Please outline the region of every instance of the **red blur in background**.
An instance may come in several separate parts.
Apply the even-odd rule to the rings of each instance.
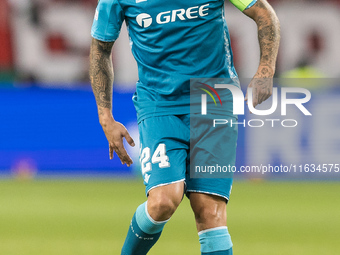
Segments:
[[[0,0],[0,39],[1,37],[0,44],[0,69],[8,69],[12,68],[13,63],[13,59],[11,41],[11,37],[9,19],[9,6],[7,1],[6,0],[2,0],[1,2]]]

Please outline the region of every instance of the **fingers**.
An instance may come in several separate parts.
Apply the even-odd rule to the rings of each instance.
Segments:
[[[127,164],[127,166],[130,166],[133,162],[132,160],[125,149],[123,143],[123,141],[119,142],[115,142],[117,143],[110,145],[110,159],[114,158],[113,157],[113,150],[117,154],[122,164]],[[111,152],[111,147],[112,149],[112,155]]]
[[[251,90],[252,101],[251,99],[253,107],[255,107],[258,103],[258,90],[256,86],[252,86],[252,82],[248,87],[246,94],[245,101],[247,101],[247,106],[249,101],[248,98],[249,94],[248,93],[250,87],[252,91]],[[251,110],[250,113],[252,113]]]
[[[133,162],[124,147],[123,140],[124,136],[126,140],[132,147],[135,146],[134,140],[132,138],[129,134],[125,127],[120,123],[116,122],[112,122],[111,125],[107,125],[103,126],[104,131],[108,141],[109,141],[109,158],[112,159],[115,151],[118,156],[122,164],[127,164],[127,166],[130,166]]]
[[[265,101],[271,96],[272,92],[272,79],[253,79],[249,85],[248,88],[252,88],[252,104],[254,108],[258,105]],[[247,105],[248,103],[248,89],[247,91],[245,101],[247,101]]]
[[[123,138],[120,143],[117,144],[116,150],[115,150],[120,159],[122,164],[127,164],[127,166],[130,166],[133,162],[129,155],[124,147],[123,142]],[[134,141],[127,131],[123,134],[123,135],[130,146],[134,147],[135,145]]]
[[[132,160],[125,149],[123,145],[123,143],[119,144],[119,147],[115,148],[117,149],[115,150],[120,159],[122,164],[127,164],[127,166],[130,166],[133,162]]]
[[[254,99],[253,103],[255,108],[256,105],[258,105],[262,103],[268,99],[271,96],[267,94],[262,92],[260,92],[256,95],[256,99]],[[255,95],[254,96],[255,98]]]
[[[263,102],[267,99],[266,96],[266,95],[261,94],[259,95],[260,97],[258,101],[258,104],[261,104]]]
[[[259,94],[258,97],[259,97],[258,102],[258,104],[260,104],[265,101],[272,95],[272,91],[270,89],[266,88],[267,89],[262,89]]]
[[[127,142],[128,142],[130,146],[134,147],[135,145],[134,141],[131,136],[130,136],[128,132],[127,131],[124,135],[125,138]]]
[[[113,151],[113,146],[109,145],[109,157],[111,161],[113,158],[113,153],[114,149]]]
[[[265,97],[267,97],[265,89],[261,88],[260,88],[257,94],[258,98],[257,103],[260,104],[268,98]]]
[[[253,79],[248,86],[248,88],[246,91],[245,102],[246,100],[248,105],[248,89],[254,87],[253,86],[252,82],[253,84]]]
[[[259,104],[258,95],[257,93],[253,93],[253,106],[254,108]]]

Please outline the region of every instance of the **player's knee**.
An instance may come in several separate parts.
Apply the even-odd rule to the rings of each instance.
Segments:
[[[184,187],[184,182],[179,182],[173,184],[157,187],[149,191],[148,202],[148,210],[149,214],[154,220],[159,221],[163,221],[169,219],[175,211],[180,203],[183,197]]]
[[[199,200],[200,203],[196,202],[197,203],[191,204],[195,215],[195,219],[198,226],[203,229],[208,228],[210,228],[218,226],[222,226],[226,224],[226,207],[225,203],[226,202],[222,203],[219,201],[201,201]]]
[[[176,206],[174,202],[171,199],[167,198],[163,198],[165,199],[160,199],[151,203],[150,202],[150,207],[148,208],[150,211],[149,213],[152,218],[157,221],[161,221],[169,219],[175,211],[177,207]]]
[[[214,223],[214,222],[218,225],[224,225],[226,222],[226,202],[224,198],[217,196],[201,193],[190,193],[190,203],[194,213],[197,224],[203,223],[201,224],[210,223]],[[211,224],[214,225],[216,224]]]
[[[172,196],[161,192],[156,195],[149,197],[148,202],[148,211],[150,215],[154,220],[159,221],[163,221],[169,219],[173,214],[177,208],[180,203],[182,198],[180,197]]]
[[[219,211],[216,207],[214,208],[202,205],[203,206],[198,207],[196,211],[195,209],[195,218],[198,223],[204,223],[214,221],[221,221],[224,217],[223,213]]]

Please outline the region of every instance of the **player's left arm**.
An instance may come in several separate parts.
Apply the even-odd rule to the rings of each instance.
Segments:
[[[258,29],[258,37],[260,48],[260,61],[258,69],[253,79],[249,85],[253,90],[253,103],[254,107],[259,104],[268,99],[272,95],[273,80],[278,52],[280,37],[280,24],[277,15],[269,3],[265,0],[259,0],[252,6],[242,12],[251,18],[256,22]],[[248,100],[248,95],[246,95],[246,100]]]

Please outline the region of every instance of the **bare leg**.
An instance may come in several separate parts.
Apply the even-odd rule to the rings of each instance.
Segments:
[[[121,255],[145,255],[158,240],[165,224],[175,211],[182,200],[184,189],[184,181],[175,183],[154,188],[155,189],[150,190],[147,202],[144,203],[138,207],[132,219],[129,229],[122,251]]]
[[[201,248],[201,254],[218,255],[232,255],[232,245],[230,236],[226,225],[227,221],[226,206],[226,200],[221,197],[200,193],[190,193],[190,200],[191,206],[195,215],[196,225],[200,240]]]

